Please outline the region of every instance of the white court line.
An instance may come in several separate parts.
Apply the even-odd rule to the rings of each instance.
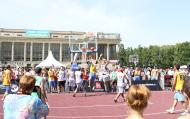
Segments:
[[[111,118],[116,117],[114,118],[118,117],[116,118],[123,117],[127,117],[127,115],[115,115],[111,116],[74,116],[76,117],[68,116],[47,116],[50,118],[58,119],[56,118],[61,119],[75,119],[80,118],[84,119],[99,118]],[[145,116],[149,116],[156,115],[165,114],[169,112],[158,112],[156,113],[149,113],[143,115]],[[175,112],[181,111],[184,109],[178,109],[180,110],[176,110]]]
[[[85,118],[89,119],[94,118],[107,118],[120,117],[125,117],[128,115],[121,115],[113,116],[115,115],[111,116],[77,116],[79,117],[75,116],[77,117],[67,116],[47,116],[50,118],[55,118],[53,119],[58,118],[65,119],[69,118],[68,119],[80,118],[84,119]]]
[[[75,106],[61,107],[51,107],[50,105],[50,108],[55,109],[57,108],[60,109],[62,108],[63,109],[78,108],[89,108],[102,107],[114,107],[123,106],[127,104],[120,104],[118,105],[97,105],[83,106]],[[152,102],[148,102],[148,104],[152,105],[153,103]]]
[[[56,119],[54,118],[58,119],[56,118],[61,119],[67,119],[70,118],[68,119],[79,118],[84,118],[82,119],[86,118],[90,118],[88,119],[93,118],[107,118],[120,117],[125,117],[128,115],[118,115],[114,116],[115,115],[111,116],[74,116],[76,117],[68,116],[49,116],[47,117],[52,118]],[[150,116],[154,115],[165,114],[169,112],[156,112],[158,113],[153,113],[143,114],[146,116]],[[176,110],[175,112],[181,111],[184,109],[178,109],[180,110]],[[0,115],[5,115],[2,113],[0,113]]]
[[[92,107],[90,108],[103,107],[110,107],[123,106],[127,104],[120,104],[118,105],[98,105],[84,106],[76,106],[62,107],[51,107],[50,105],[50,109],[53,108],[61,108],[65,109],[74,108],[88,108]]]

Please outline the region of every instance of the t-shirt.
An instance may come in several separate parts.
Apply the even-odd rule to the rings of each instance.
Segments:
[[[5,70],[3,76],[3,85],[10,85],[11,84],[10,79],[11,81],[11,77],[10,77],[11,75],[11,71],[9,70]]]
[[[69,71],[69,75],[68,73],[69,77],[69,80],[75,80],[75,75],[74,71]]]
[[[48,76],[49,78],[48,79],[50,80],[54,80],[55,78],[55,76],[54,71],[49,70],[48,72]]]
[[[75,73],[76,83],[80,83],[84,80],[82,80],[82,75],[81,71],[76,71]]]
[[[44,79],[42,78],[44,77],[39,76],[35,76],[36,81],[35,86],[40,87],[41,87],[41,84]],[[38,97],[38,95],[39,91],[38,93],[36,92],[32,92],[32,94],[30,95],[37,97]],[[43,95],[40,93],[40,97]],[[41,92],[41,88],[39,88],[40,91]]]
[[[89,76],[88,77],[88,72],[86,71],[82,71],[82,79],[84,80],[88,80]]]
[[[66,72],[62,70],[60,70],[58,74],[58,81],[62,81],[66,80]]]
[[[10,94],[8,95],[7,95],[4,101],[4,106],[3,104],[4,112],[4,119],[40,119],[40,118],[48,115],[48,106],[42,103],[42,101],[38,98],[33,97],[29,95],[24,95]]]
[[[111,74],[111,80],[117,80],[117,72],[115,71],[114,70]]]
[[[178,71],[175,73],[176,77],[176,83],[175,90],[182,90],[183,88],[184,83],[185,79],[184,80],[185,77],[181,74],[183,73]]]
[[[125,81],[124,76],[125,78],[125,74],[121,72],[118,72],[117,75],[117,86],[121,87],[124,86]]]
[[[93,65],[91,65],[90,68],[90,73],[95,73],[96,71],[96,67]]]

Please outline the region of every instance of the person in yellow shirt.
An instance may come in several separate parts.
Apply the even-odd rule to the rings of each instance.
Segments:
[[[55,79],[55,73],[53,69],[52,68],[51,66],[48,72],[49,88],[50,92],[50,93],[56,91],[56,87],[55,89],[56,86]]]
[[[185,81],[184,91],[186,98],[187,102],[187,106],[188,104],[190,108],[190,80],[189,79]],[[190,112],[189,114],[183,115],[178,118],[179,119],[190,119]]]
[[[188,113],[187,106],[185,102],[185,97],[183,93],[184,92],[183,88],[184,84],[184,76],[180,75],[183,73],[179,71],[180,67],[180,65],[178,64],[174,66],[174,72],[175,70],[174,76],[174,80],[172,88],[172,91],[175,91],[174,97],[174,101],[172,107],[170,109],[166,110],[168,113],[174,113],[175,107],[177,106],[178,102],[181,102],[184,108],[184,112],[180,114],[183,115],[184,115]]]
[[[92,90],[95,84],[93,83],[95,83],[96,75],[96,64],[95,64],[92,62],[91,61],[90,67],[89,80],[89,86],[91,90]]]
[[[5,95],[8,95],[11,89],[11,69],[10,65],[7,65],[5,71],[3,73],[3,78],[2,83],[5,87],[6,90],[3,96],[2,100],[5,100],[3,99],[7,96]]]

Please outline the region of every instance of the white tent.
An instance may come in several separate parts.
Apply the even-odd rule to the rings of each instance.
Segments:
[[[51,67],[52,66],[57,67],[64,66],[64,65],[57,61],[54,57],[52,53],[52,51],[49,51],[48,55],[46,59],[36,66],[37,67]]]

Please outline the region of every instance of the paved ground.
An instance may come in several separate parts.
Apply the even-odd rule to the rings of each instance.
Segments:
[[[113,100],[115,94],[109,94],[100,92],[98,93],[89,93],[87,97],[84,97],[83,94],[79,94],[75,97],[72,97],[72,95],[67,93],[65,94],[48,94],[50,109],[50,113],[48,117],[48,119],[125,119],[129,113],[129,109],[127,105],[125,104],[121,98],[118,102],[119,103],[114,103]],[[165,112],[166,109],[171,106],[173,97],[173,93],[169,91],[158,91],[156,92],[152,92],[152,95],[148,106],[144,113],[144,115],[145,119],[176,119],[182,111],[181,109],[182,107],[179,103],[178,110],[175,114],[169,114]],[[3,119],[3,104],[1,101],[0,106],[0,119],[2,118]],[[0,95],[1,99],[2,95]]]

